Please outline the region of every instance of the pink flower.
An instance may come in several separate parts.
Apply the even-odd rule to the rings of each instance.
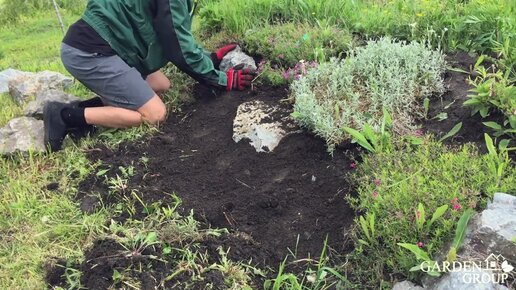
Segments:
[[[414,134],[416,137],[422,137],[424,134],[422,129],[419,129],[415,131]]]
[[[380,186],[381,184],[381,180],[379,179],[375,179],[374,183],[375,183],[376,186]]]
[[[424,246],[424,243],[420,241],[420,242],[417,243],[418,247],[421,248]]]
[[[373,195],[372,193],[374,199],[378,198],[378,192],[377,191],[373,191]]]
[[[356,169],[357,168],[357,164],[354,162],[353,161],[350,165],[351,170],[352,169]]]
[[[456,204],[458,202],[458,198],[456,197],[454,197],[451,201],[452,204]]]
[[[453,206],[453,210],[457,211],[461,209],[461,205],[457,203],[456,202]]]
[[[290,77],[290,69],[286,70],[288,71],[283,72],[283,73],[282,75],[285,80],[288,80]]]

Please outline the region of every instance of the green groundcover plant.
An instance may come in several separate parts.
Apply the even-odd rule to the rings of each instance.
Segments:
[[[494,192],[516,193],[516,168],[509,160],[506,151],[495,149],[490,138],[486,137],[487,146],[491,149],[489,154],[479,154],[475,146],[467,145],[452,149],[428,137],[419,145],[394,145],[398,149],[364,156],[364,160],[357,164],[352,176],[353,181],[357,186],[357,194],[347,198],[354,209],[361,213],[356,220],[357,226],[354,237],[356,248],[352,255],[352,274],[363,282],[376,287],[384,281],[406,277],[416,279],[422,272],[410,272],[411,268],[421,262],[409,251],[397,245],[416,245],[431,258],[436,259],[436,254],[442,250],[446,255],[445,243],[451,240],[460,217],[469,209],[481,210]]]
[[[299,60],[323,62],[331,57],[338,57],[352,46],[352,37],[350,33],[345,30],[321,23],[316,26],[305,24],[286,23],[284,24],[253,29],[246,32],[242,40],[247,51],[252,54],[266,56],[273,64],[284,67],[292,67],[296,65]]]
[[[388,38],[383,38],[377,41],[369,41],[366,46],[351,50],[349,58],[342,60],[334,59],[308,71],[307,75],[294,82],[291,86],[291,94],[295,101],[293,117],[298,122],[326,140],[330,151],[337,145],[350,137],[343,129],[349,127],[360,131],[368,123],[374,130],[378,130],[382,122],[384,109],[392,115],[394,134],[404,134],[413,131],[415,119],[424,117],[423,99],[441,93],[445,90],[442,77],[446,64],[443,55],[437,51],[429,50],[424,44],[399,42]]]

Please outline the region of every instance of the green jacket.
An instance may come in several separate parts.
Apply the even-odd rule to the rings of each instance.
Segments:
[[[191,19],[190,12],[192,8],[191,0],[89,0],[86,11],[82,17],[101,37],[109,43],[112,48],[124,61],[144,75],[147,75],[158,70],[169,62],[171,62],[184,72],[188,74],[199,82],[215,86],[226,86],[227,78],[225,73],[215,69],[208,53],[195,41],[191,31]]]

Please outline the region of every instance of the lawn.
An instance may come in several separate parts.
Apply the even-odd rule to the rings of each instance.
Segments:
[[[398,244],[411,245],[434,259],[446,252],[469,208],[480,213],[496,191],[516,195],[515,137],[516,133],[516,3],[508,0],[329,1],[301,0],[295,1],[201,0],[195,14],[194,32],[196,39],[211,51],[224,43],[236,41],[260,63],[252,91],[223,93],[198,85],[171,65],[163,69],[172,82],[172,89],[163,96],[170,111],[167,121],[158,128],[145,126],[126,130],[100,129],[96,135],[76,143],[66,139],[64,151],[46,154],[29,153],[0,157],[0,289],[391,289],[396,282],[407,279],[420,284],[425,275],[420,271],[410,271],[421,259]],[[10,68],[33,72],[49,70],[68,74],[58,56],[63,35],[50,2],[33,0],[18,4],[9,0],[0,0],[0,71]],[[245,141],[233,142],[234,116],[248,103],[259,104],[259,110],[275,108],[268,122],[288,122],[283,128],[287,135],[272,153],[257,152]],[[0,96],[0,126],[23,114],[24,107],[5,94]],[[66,26],[80,17],[83,2],[59,1]],[[93,94],[76,81],[67,92],[85,99]],[[442,212],[432,223],[427,219],[435,212]],[[505,284],[514,288],[514,278]]]

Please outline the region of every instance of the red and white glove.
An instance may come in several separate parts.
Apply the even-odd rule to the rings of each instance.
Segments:
[[[252,80],[256,77],[257,73],[255,70],[247,68],[245,70],[243,63],[228,70],[226,74],[227,76],[227,91],[238,90],[242,91],[251,86]]]
[[[218,71],[221,62],[225,55],[227,55],[230,51],[234,50],[237,46],[237,44],[229,44],[220,48],[215,52],[211,53],[210,57],[214,65],[214,66]]]

